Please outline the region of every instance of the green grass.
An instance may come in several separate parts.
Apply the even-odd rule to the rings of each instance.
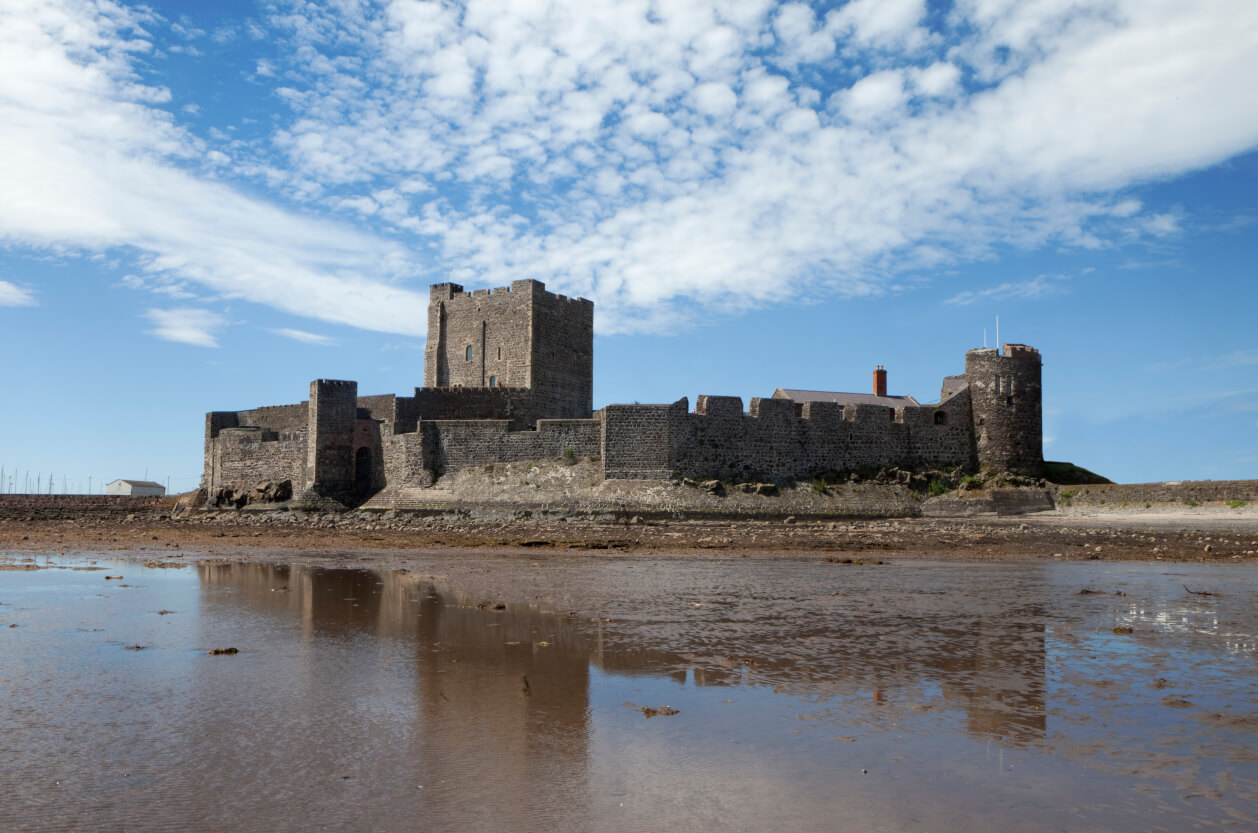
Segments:
[[[1193,508],[1200,506],[1200,502],[1186,497],[1183,501],[1184,505]]]
[[[1248,502],[1244,500],[1235,499],[1226,501],[1229,508],[1236,509],[1246,506]]]
[[[930,496],[935,497],[942,495],[950,491],[947,485],[942,480],[931,480],[928,488]]]
[[[1059,485],[1104,484],[1108,484],[1112,481],[1086,469],[1067,462],[1044,461],[1042,470],[1044,478],[1050,482]]]

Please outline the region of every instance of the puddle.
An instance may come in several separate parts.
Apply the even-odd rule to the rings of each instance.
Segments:
[[[0,695],[6,707],[0,742],[0,829],[42,831],[169,830],[601,830],[1108,830],[1252,829],[1258,798],[1257,568],[1126,564],[828,564],[820,561],[660,560],[547,561],[543,568],[470,554],[460,560],[461,585],[411,573],[223,563],[176,570],[106,559],[45,559],[34,569],[0,571]]]

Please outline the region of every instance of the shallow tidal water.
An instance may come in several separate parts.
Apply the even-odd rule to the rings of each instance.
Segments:
[[[0,827],[2,831],[330,830],[517,831],[1159,831],[1258,828],[1258,568],[1150,563],[938,563],[904,559],[882,564],[829,564],[814,558],[783,560],[610,558],[520,564],[490,555],[429,558],[429,574],[239,563],[160,568],[99,557],[7,557],[0,578]],[[484,578],[460,583],[440,578],[441,558],[480,568]]]

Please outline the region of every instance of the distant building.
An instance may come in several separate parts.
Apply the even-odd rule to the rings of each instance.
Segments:
[[[165,496],[166,490],[162,484],[150,481],[145,481],[120,479],[108,483],[105,487],[105,494],[112,495],[157,496]]]
[[[880,365],[874,371],[872,393],[838,392],[777,388],[771,398],[776,399],[788,399],[794,402],[796,417],[802,417],[803,404],[813,402],[825,402],[837,404],[841,411],[843,407],[853,405],[877,405],[894,409],[906,406],[918,406],[922,404],[909,395],[887,395],[887,373],[884,367]],[[949,392],[946,378],[943,399],[947,399],[961,387]],[[952,379],[960,379],[964,385],[965,377],[946,377]]]

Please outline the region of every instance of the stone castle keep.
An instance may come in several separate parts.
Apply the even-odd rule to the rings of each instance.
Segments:
[[[451,282],[431,286],[423,386],[411,396],[359,396],[354,381],[318,380],[310,383],[309,399],[303,403],[206,414],[203,488],[212,501],[254,493],[260,500],[331,499],[353,503],[406,488],[430,486],[443,473],[471,466],[514,461],[595,459],[607,479],[668,480],[681,477],[789,481],[839,472],[894,466],[906,468],[980,467],[1037,476],[1042,465],[1040,353],[1024,344],[967,351],[964,375],[944,378],[939,404],[921,405],[911,397],[886,395],[886,371],[877,368],[871,394],[846,394],[778,389],[772,398],[753,398],[746,413],[740,397],[699,396],[692,412],[687,399],[659,405],[609,405],[593,413],[593,302],[549,293],[541,282],[523,279],[503,288],[470,292]]]

